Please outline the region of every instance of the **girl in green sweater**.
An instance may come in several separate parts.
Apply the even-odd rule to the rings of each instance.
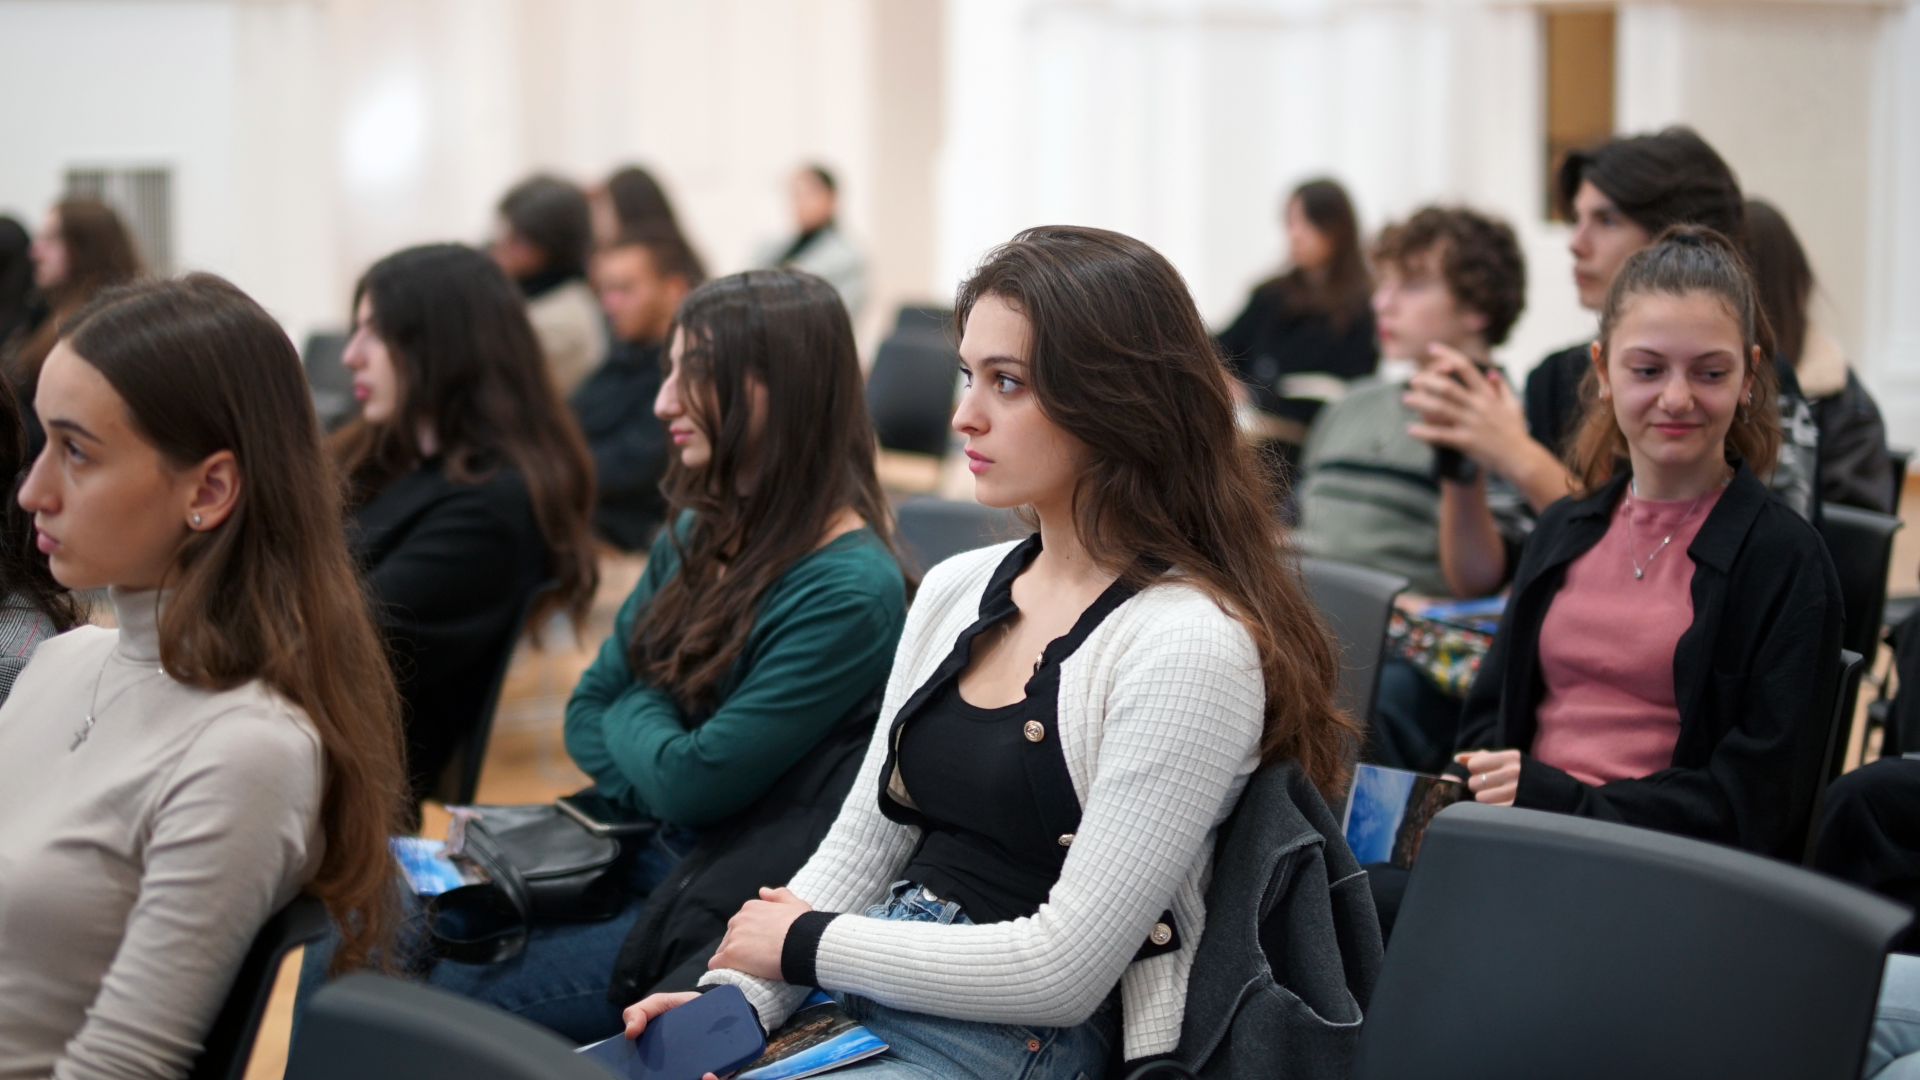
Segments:
[[[665,484],[672,524],[654,544],[644,576],[617,616],[615,631],[579,682],[566,710],[567,750],[604,796],[663,823],[634,863],[628,908],[610,922],[539,926],[520,957],[492,965],[437,964],[433,983],[488,1001],[585,1043],[621,1030],[620,1011],[606,998],[613,963],[648,895],[706,830],[734,822],[883,685],[904,623],[908,587],[874,464],[874,446],[850,322],[833,288],[810,274],[762,269],[709,282],[682,301],[669,337],[666,377],[654,406],[675,447]]]

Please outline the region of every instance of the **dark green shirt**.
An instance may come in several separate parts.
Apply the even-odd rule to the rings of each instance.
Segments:
[[[569,754],[606,796],[675,824],[696,827],[720,821],[750,805],[888,676],[905,617],[905,582],[898,564],[875,535],[865,528],[845,534],[795,562],[765,593],[745,648],[720,687],[717,705],[704,722],[692,727],[670,694],[632,675],[625,654],[638,613],[679,566],[673,547],[665,533],[653,545],[645,573],[616,618],[615,629],[577,685],[567,706],[564,733]]]

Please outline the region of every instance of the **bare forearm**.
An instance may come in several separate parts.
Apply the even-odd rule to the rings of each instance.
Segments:
[[[1477,597],[1494,593],[1505,579],[1506,550],[1487,499],[1486,482],[1483,475],[1469,482],[1441,481],[1438,545],[1441,569],[1451,591],[1458,597]]]
[[[1575,479],[1569,469],[1543,445],[1528,438],[1495,466],[1495,470],[1511,482],[1536,513],[1573,491]]]

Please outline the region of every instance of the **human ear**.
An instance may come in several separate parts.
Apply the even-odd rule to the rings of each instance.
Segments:
[[[1601,400],[1608,400],[1611,396],[1610,382],[1601,342],[1596,341],[1590,344],[1590,358],[1597,379],[1598,395]]]
[[[236,458],[230,450],[220,450],[193,468],[193,482],[186,510],[187,525],[192,531],[203,532],[216,528],[228,518],[237,504],[241,488],[241,477]]]

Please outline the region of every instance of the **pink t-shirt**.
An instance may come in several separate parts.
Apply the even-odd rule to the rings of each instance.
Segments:
[[[1647,500],[1624,494],[1601,541],[1569,564],[1564,584],[1551,602],[1540,631],[1539,657],[1546,693],[1538,709],[1532,756],[1591,785],[1644,776],[1670,766],[1680,727],[1672,668],[1676,644],[1694,620],[1690,587],[1695,565],[1685,552],[1725,488],[1719,488],[1698,500]],[[1635,578],[1636,563],[1644,574]]]

